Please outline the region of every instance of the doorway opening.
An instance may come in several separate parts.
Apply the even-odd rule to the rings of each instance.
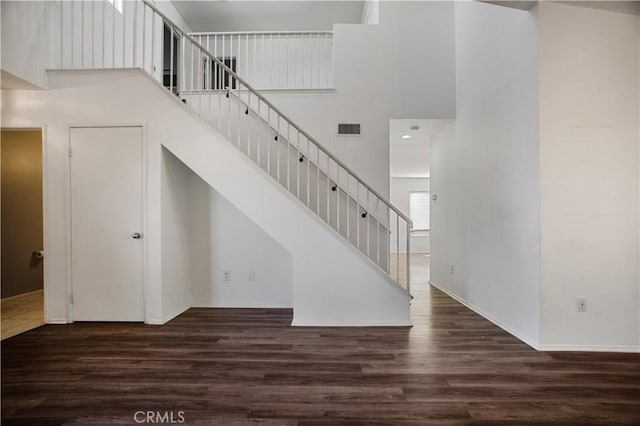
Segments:
[[[1,320],[1,336],[2,340],[44,325],[44,290],[43,197],[43,148],[42,129],[20,130],[2,129],[0,140],[0,243]]]
[[[410,231],[411,263],[411,289],[417,291],[425,288],[430,278],[431,232],[431,172],[430,167],[431,157],[430,152],[431,140],[449,124],[452,120],[434,119],[392,119],[389,126],[390,166],[390,201],[412,220],[413,226]],[[392,228],[392,241],[400,240],[400,253],[395,250],[396,244],[392,242],[391,265],[393,269],[399,261],[401,273],[408,254],[402,248],[407,237],[405,230],[401,229],[398,236]]]

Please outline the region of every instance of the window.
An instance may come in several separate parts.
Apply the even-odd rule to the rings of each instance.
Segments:
[[[429,231],[430,227],[430,199],[429,192],[421,191],[423,192],[410,192],[409,195],[410,218],[413,222],[413,226],[411,230],[412,233],[416,233]]]

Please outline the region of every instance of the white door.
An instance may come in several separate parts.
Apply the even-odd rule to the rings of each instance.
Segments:
[[[143,282],[143,243],[142,226],[143,222],[142,127],[105,127],[101,128],[72,128],[70,140],[71,156],[71,251],[73,306],[73,320],[78,321],[144,321]]]

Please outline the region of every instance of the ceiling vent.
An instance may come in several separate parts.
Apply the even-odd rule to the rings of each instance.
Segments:
[[[361,125],[357,123],[339,123],[338,126],[338,135],[355,136],[357,136],[361,134]]]

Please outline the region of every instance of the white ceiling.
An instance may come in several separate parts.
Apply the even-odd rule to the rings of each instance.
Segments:
[[[403,177],[407,178],[414,177],[430,177],[429,159],[430,147],[430,139],[445,127],[453,121],[451,120],[439,119],[392,119],[390,122],[390,177]],[[416,131],[411,131],[410,127],[416,125],[421,128]],[[410,135],[411,139],[401,139],[404,134]]]
[[[331,30],[334,23],[361,23],[364,1],[271,1],[267,0],[257,1],[224,0],[204,1],[171,0],[173,4],[193,32],[263,31],[298,31]]]

